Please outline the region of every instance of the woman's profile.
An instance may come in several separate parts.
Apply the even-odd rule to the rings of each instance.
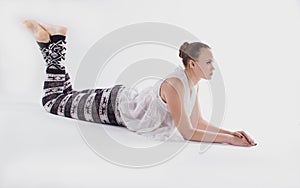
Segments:
[[[113,125],[124,127],[132,131],[142,134],[149,135],[155,138],[168,138],[173,130],[177,130],[181,139],[186,140],[204,142],[226,143],[239,146],[255,146],[256,144],[250,136],[243,131],[230,131],[216,127],[204,120],[201,114],[198,99],[198,83],[200,79],[212,79],[214,69],[213,55],[209,46],[201,42],[183,43],[179,50],[179,55],[182,59],[184,68],[178,68],[169,74],[162,80],[158,81],[153,88],[145,90],[139,93],[134,93],[121,84],[106,88],[88,89],[80,91],[73,90],[69,75],[64,64],[65,58],[65,50],[67,27],[39,23],[34,20],[24,20],[23,25],[30,30],[40,49],[46,64],[46,79],[43,86],[44,92],[42,99],[42,104],[46,111],[53,114],[80,120]]]

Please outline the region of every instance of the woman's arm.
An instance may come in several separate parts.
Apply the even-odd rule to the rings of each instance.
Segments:
[[[227,135],[232,139],[234,139],[231,137],[237,137],[243,140],[247,141],[248,144],[253,145],[257,145],[251,137],[243,131],[236,131],[234,132],[227,130],[216,127],[211,124],[209,124],[206,120],[202,119],[201,118],[198,122],[197,126],[197,130],[204,130],[210,132],[219,133]]]
[[[198,129],[193,129],[193,131],[191,134],[191,136],[187,138],[187,140],[194,141],[206,142],[223,143],[227,143],[232,145],[241,146],[254,146],[248,142],[245,138],[242,139],[236,136],[228,134],[222,133],[218,133],[207,131],[202,130]]]
[[[196,129],[193,127],[189,117],[188,117],[184,107],[183,97],[184,95],[183,85],[179,79],[175,78],[172,78],[165,81],[161,84],[161,92],[163,96],[164,96],[168,106],[171,115],[176,127],[184,139],[192,141],[209,142],[227,143],[235,145],[245,146],[249,146],[248,142],[244,140],[229,134],[214,132],[204,130]]]
[[[222,129],[214,126],[210,124],[205,120],[202,117],[199,104],[198,95],[198,90],[199,86],[197,86],[197,89],[195,102],[192,113],[190,119],[191,117],[192,124],[195,129],[205,130],[213,132],[217,132],[221,133],[228,134],[232,135],[232,132],[228,130]]]
[[[190,119],[191,117],[192,124],[195,129],[203,130],[215,133],[220,133],[230,135],[230,137],[235,136],[245,140],[247,140],[248,143],[252,145],[256,145],[256,144],[252,138],[243,131],[237,131],[233,132],[228,130],[219,128],[209,123],[205,120],[203,118],[201,114],[199,105],[198,96],[198,86],[197,89],[197,93],[195,102],[193,110]]]
[[[166,80],[161,84],[161,95],[164,96],[166,102],[172,118],[176,127],[185,140],[191,134],[193,130],[189,118],[188,118],[184,108],[184,101],[183,103],[184,95],[184,91],[182,82],[177,78],[170,78]]]
[[[202,118],[201,116],[198,120],[196,125],[196,129],[204,130],[212,132],[217,132],[225,134],[233,135],[233,132],[228,130],[219,128],[213,125],[208,123],[206,120],[202,119]]]

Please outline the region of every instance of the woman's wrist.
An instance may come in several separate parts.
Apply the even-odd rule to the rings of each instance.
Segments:
[[[226,134],[226,143],[231,144],[232,142],[233,135],[231,134]]]
[[[233,132],[228,130],[222,129],[221,128],[221,133],[228,134],[229,135],[233,135]]]
[[[220,139],[216,142],[226,143],[230,143],[232,139],[232,135],[231,135],[224,133],[219,133],[219,137]]]

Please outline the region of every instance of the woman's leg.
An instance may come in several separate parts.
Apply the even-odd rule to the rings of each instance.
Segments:
[[[64,65],[65,57],[65,46],[66,42],[65,40],[66,28],[62,27],[40,24],[34,21],[29,21],[25,26],[31,30],[39,46],[46,64],[46,79],[44,83],[44,95],[42,99],[42,104],[47,111],[53,114],[67,117],[81,120],[123,126],[117,106],[118,93],[123,88],[122,85],[116,85],[111,88],[88,89],[81,91],[74,91],[71,84],[69,74],[68,74]],[[45,35],[45,32],[48,33],[48,39]]]

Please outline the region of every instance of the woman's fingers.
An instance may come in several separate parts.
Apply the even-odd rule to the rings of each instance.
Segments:
[[[241,141],[241,145],[244,146],[251,146],[251,145],[244,136],[243,138],[239,138]]]
[[[243,131],[237,131],[242,134],[250,144],[252,143],[248,135]]]
[[[243,141],[246,145],[251,146],[253,144],[249,142],[246,138],[247,137],[243,137],[242,139]]]
[[[240,138],[243,138],[243,135],[241,133],[237,132],[233,132],[233,136],[236,136]]]
[[[245,137],[241,138],[237,136],[234,136],[239,134],[237,134],[233,135],[232,133],[232,137],[230,143],[230,144],[239,146],[243,146],[247,147],[254,146],[250,143],[249,143]]]
[[[255,146],[256,144],[252,138],[243,131],[236,131],[231,133],[231,134],[233,137],[233,138],[235,145],[246,146]]]
[[[240,133],[245,137],[250,144],[254,145],[255,144],[253,139],[243,131],[237,131]]]

